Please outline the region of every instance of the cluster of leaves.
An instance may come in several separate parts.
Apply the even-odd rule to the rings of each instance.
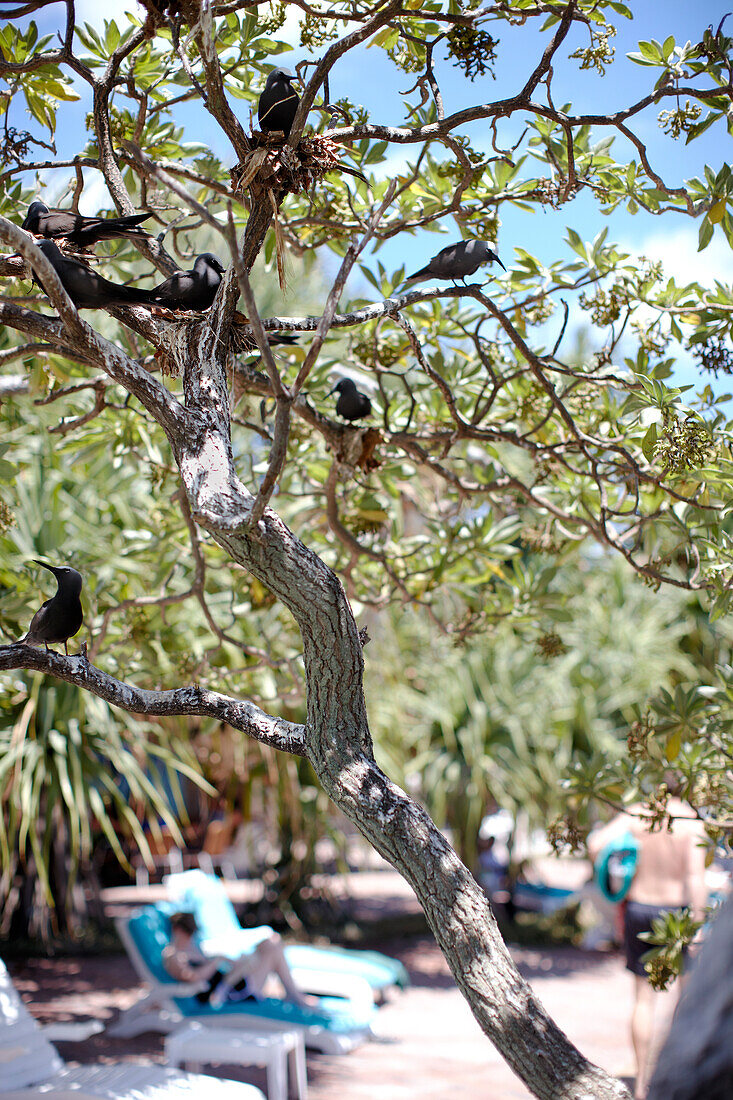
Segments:
[[[733,750],[733,724],[730,717],[733,688],[730,629],[712,629],[703,614],[688,614],[689,630],[681,648],[692,651],[698,682],[681,679],[674,687],[666,688],[648,697],[648,705],[628,726],[627,753],[618,742],[612,754],[593,753],[584,758],[576,753],[565,784],[566,803],[554,824],[551,839],[557,851],[582,850],[598,804],[620,811],[632,804],[639,804],[650,829],[665,829],[675,826],[669,803],[673,795],[684,800],[702,819],[707,840],[706,864],[710,866],[718,855],[729,859],[733,848],[733,789],[730,779]],[[686,909],[665,914],[653,923],[653,932],[643,937],[655,947],[643,957],[654,988],[663,989],[681,973],[685,950],[700,931],[700,925]],[[715,660],[727,662],[710,667]]]
[[[474,80],[478,76],[483,76],[488,72],[493,75],[493,66],[496,56],[496,48],[499,42],[491,34],[474,26],[470,27],[457,25],[446,35],[450,53],[455,59],[455,64],[461,66],[470,80]]]
[[[688,910],[683,909],[667,912],[652,921],[652,932],[640,933],[640,938],[655,946],[642,956],[642,961],[654,988],[661,991],[667,989],[673,980],[679,976],[683,966],[685,953],[700,929],[700,923],[695,921]]]
[[[733,687],[730,664],[720,664],[705,675],[702,670],[703,651],[695,654],[698,671],[706,677],[703,683],[678,682],[674,688],[661,690],[649,699],[648,708],[629,725],[627,754],[617,751],[616,759],[576,761],[568,786],[573,811],[569,817],[576,823],[588,822],[587,811],[596,797],[617,808],[635,802],[643,803],[654,827],[666,827],[669,822],[668,800],[673,794],[684,799],[701,814],[709,841],[708,862],[712,862],[717,847],[730,852],[733,817],[733,802],[730,781],[730,761],[733,754],[733,726],[730,718]],[[715,632],[712,654],[730,659],[730,633]],[[685,644],[700,643],[693,631]],[[711,629],[700,622],[699,626],[705,634]]]
[[[9,95],[0,97],[0,115],[6,112],[15,90],[22,90],[29,113],[53,135],[56,129],[56,115],[59,103],[79,100],[79,95],[74,89],[72,80],[57,64],[39,64],[9,82]],[[39,36],[36,23],[32,21],[25,32],[11,22],[0,28],[0,55],[6,62],[21,65],[35,59],[40,60],[52,39],[53,35]]]

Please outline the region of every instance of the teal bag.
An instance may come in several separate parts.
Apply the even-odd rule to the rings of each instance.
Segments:
[[[605,898],[611,902],[620,902],[625,898],[629,890],[636,871],[639,846],[637,840],[628,831],[607,843],[599,854],[594,866],[594,873],[597,885]]]

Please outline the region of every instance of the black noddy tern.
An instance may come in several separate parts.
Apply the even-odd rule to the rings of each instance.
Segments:
[[[353,380],[349,378],[342,378],[332,389],[327,396],[336,392],[340,393],[336,405],[336,412],[344,419],[352,422],[369,416],[372,409],[371,402],[368,396],[358,390]]]
[[[289,83],[297,77],[287,69],[277,68],[269,73],[258,103],[258,120],[262,131],[283,131],[287,139],[289,135],[300,100],[301,99]]]
[[[504,266],[497,254],[487,242],[476,240],[468,240],[447,246],[431,259],[427,265],[406,278],[405,283],[420,281],[432,278],[451,280],[464,279],[469,275],[473,275],[481,265],[496,262],[505,270]]]
[[[50,565],[37,559],[32,559],[39,565],[53,573],[57,581],[57,591],[52,598],[44,602],[39,610],[34,614],[28,632],[14,644],[38,645],[43,644],[48,652],[49,644],[64,644],[64,652],[68,655],[67,641],[77,634],[83,624],[83,614],[80,596],[83,581],[80,573],[71,567]]]
[[[147,304],[157,305],[172,310],[193,310],[202,311],[208,309],[213,302],[225,269],[218,258],[213,253],[204,253],[197,257],[192,270],[185,272],[177,272],[148,292]]]
[[[77,309],[92,308],[103,308],[112,304],[130,305],[148,303],[150,292],[133,287],[116,284],[106,279],[79,261],[70,257],[64,256],[54,241],[43,239],[36,244],[39,249],[50,262],[57,274],[64,288]],[[39,277],[33,271],[33,281],[47,293]]]
[[[74,212],[48,208],[43,202],[36,200],[30,204],[21,228],[37,236],[51,239],[64,238],[81,247],[95,244],[100,241],[117,238],[145,240],[148,235],[139,228],[139,223],[150,218],[151,213],[109,218],[84,216]]]

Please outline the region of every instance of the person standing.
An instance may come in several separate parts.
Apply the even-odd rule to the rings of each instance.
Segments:
[[[704,827],[688,805],[676,797],[671,797],[666,806],[671,819],[670,827],[652,831],[648,827],[648,810],[641,804],[633,806],[593,833],[588,840],[589,853],[594,862],[608,843],[627,832],[637,841],[638,849],[636,870],[627,894],[624,915],[624,948],[627,968],[634,976],[634,1003],[631,1019],[631,1036],[636,1062],[635,1100],[644,1100],[651,1070],[650,1054],[654,1022],[655,993],[640,958],[651,948],[639,935],[652,930],[652,922],[666,911],[689,907],[694,920],[703,920],[706,901]]]

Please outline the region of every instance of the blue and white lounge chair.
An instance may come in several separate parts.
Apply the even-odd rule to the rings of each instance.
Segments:
[[[512,897],[516,908],[526,911],[539,913],[546,915],[562,910],[579,901],[580,897],[579,891],[532,882],[517,882],[512,891]]]
[[[125,1011],[109,1031],[116,1036],[132,1036],[148,1030],[167,1032],[179,1026],[183,1020],[195,1020],[210,1026],[236,1027],[238,1022],[248,1028],[301,1031],[306,1046],[327,1053],[345,1053],[370,1036],[370,1025],[375,1013],[371,989],[363,979],[352,978],[347,981],[334,976],[335,996],[321,996],[318,1008],[305,1008],[285,1000],[273,998],[224,1004],[216,1007],[195,997],[208,983],[180,983],[171,978],[163,964],[162,951],[170,941],[170,914],[174,907],[169,903],[158,903],[135,911],[131,916],[117,920],[118,931],[134,968],[150,990],[134,1005]],[[323,993],[325,984],[321,982],[302,986],[308,992]],[[223,953],[233,957],[246,952],[239,947],[231,947]],[[255,936],[246,950],[252,950],[258,940]]]
[[[246,953],[273,931],[267,925],[245,930],[241,927],[234,908],[220,880],[196,869],[167,876],[164,881],[168,894],[177,907],[193,913],[199,929],[198,941],[205,954],[233,956]],[[304,988],[311,988],[314,974],[364,978],[375,993],[381,994],[391,986],[404,987],[409,984],[409,977],[405,968],[399,961],[377,952],[330,947],[326,948],[298,944],[285,946],[286,959],[297,983]]]
[[[262,1092],[253,1086],[150,1064],[126,1063],[67,1066],[28,1011],[13,985],[4,964],[0,961],[0,1096],[9,1100],[41,1100],[46,1097],[62,1100],[77,1097],[81,1100],[189,1100],[193,1097],[209,1100],[265,1100]]]

